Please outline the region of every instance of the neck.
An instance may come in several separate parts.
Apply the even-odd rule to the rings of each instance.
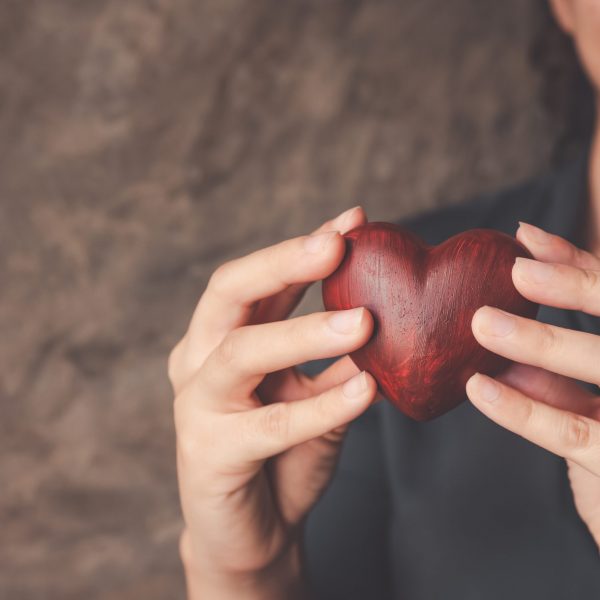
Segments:
[[[587,249],[597,256],[600,256],[600,98],[597,103],[595,132],[591,148],[588,177],[590,198],[589,199],[589,216],[587,222]]]

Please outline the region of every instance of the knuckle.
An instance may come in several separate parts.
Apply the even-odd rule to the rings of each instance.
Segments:
[[[584,292],[589,295],[599,293],[600,291],[600,279],[599,275],[597,271],[583,269],[581,272],[581,287]]]
[[[240,340],[241,334],[239,333],[240,329],[238,328],[227,333],[216,348],[215,353],[217,360],[221,366],[232,367],[239,361],[239,356],[241,352],[241,344]]]
[[[279,402],[274,404],[265,406],[263,410],[259,424],[259,433],[266,436],[271,439],[283,440],[288,438],[290,423],[290,410],[287,404]]]
[[[579,248],[573,244],[569,242],[565,241],[568,246],[568,253],[572,264],[576,264],[581,263],[585,260],[585,253]]]
[[[522,425],[526,430],[531,428],[534,423],[535,419],[535,407],[534,403],[530,400],[525,400],[521,405],[521,411],[520,418]]]
[[[181,359],[181,350],[182,352],[183,338],[173,347],[169,354],[167,364],[167,371],[169,380],[174,387],[177,383],[179,378],[178,377],[179,367]]]
[[[560,339],[553,327],[545,323],[539,323],[540,327],[540,344],[542,352],[545,353],[550,352],[555,353],[559,350],[560,344]]]
[[[579,450],[587,448],[591,445],[592,435],[590,423],[587,419],[579,415],[568,415],[562,422],[559,432],[559,439],[562,446],[566,452]]]
[[[228,261],[220,265],[214,270],[209,279],[206,289],[216,296],[222,297],[226,296],[229,284],[231,273],[234,263],[233,261]]]
[[[565,242],[567,250],[567,254],[569,257],[570,261],[572,264],[577,262],[580,258],[580,252],[578,248],[569,242],[568,243],[565,239],[564,244]]]
[[[574,258],[577,264],[579,264],[585,267],[590,264],[590,259],[589,261],[590,256],[588,252],[576,246],[573,246],[574,250]]]

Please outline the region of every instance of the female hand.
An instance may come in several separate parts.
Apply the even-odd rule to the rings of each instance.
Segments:
[[[517,362],[495,379],[479,374],[474,375],[467,383],[467,394],[474,405],[492,420],[538,445],[566,459],[572,489],[577,510],[600,547],[600,397],[584,389],[575,380],[600,385],[600,336],[566,329],[523,318],[486,306],[476,311],[472,323],[473,332],[478,342],[488,349]],[[577,248],[565,240],[528,224],[521,224],[516,236],[531,252],[536,260],[518,258],[513,268],[513,282],[522,295],[538,303],[600,316],[600,258]]]
[[[372,403],[376,396],[376,382],[367,372],[360,372],[346,355],[313,379],[294,369],[294,365],[313,359],[337,356],[361,347],[372,334],[373,320],[367,309],[317,313],[285,320],[300,300],[309,283],[327,276],[341,263],[345,247],[341,233],[367,220],[358,206],[320,227],[313,235],[295,238],[225,263],[213,273],[195,311],[188,330],[169,356],[169,376],[175,392],[174,408],[177,439],[178,474],[185,525],[180,547],[190,598],[246,599],[293,598],[303,594],[299,553],[300,531],[303,518],[331,478],[345,426]]]

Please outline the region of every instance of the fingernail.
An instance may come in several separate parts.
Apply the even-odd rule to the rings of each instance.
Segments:
[[[470,379],[472,391],[477,398],[489,403],[494,403],[500,398],[501,387],[493,378],[477,373]]]
[[[329,242],[339,232],[335,231],[325,231],[327,232],[322,232],[311,235],[305,238],[304,243],[304,247],[307,252],[312,253],[317,253],[323,250]]]
[[[528,237],[533,241],[540,244],[546,244],[550,243],[551,239],[551,235],[540,228],[531,224],[519,221],[519,225],[522,227],[525,234]]]
[[[509,335],[514,329],[517,321],[511,314],[496,308],[485,306],[477,312],[477,327],[483,334],[502,337]]]
[[[331,315],[328,320],[330,326],[335,332],[347,334],[355,332],[358,328],[362,319],[364,308],[362,307],[337,312]]]
[[[342,387],[342,391],[344,395],[348,398],[354,398],[358,397],[363,394],[367,387],[365,372],[361,371],[360,373],[354,376],[345,382]]]
[[[536,283],[544,283],[551,279],[555,269],[553,265],[521,257],[517,257],[516,261],[516,265],[519,276],[523,279]]]
[[[348,216],[354,211],[359,208],[360,208],[360,204],[346,210],[336,217],[333,221],[333,223],[336,227],[344,224]]]

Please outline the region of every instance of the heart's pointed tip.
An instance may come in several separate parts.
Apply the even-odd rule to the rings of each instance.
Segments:
[[[455,399],[442,405],[438,403],[434,406],[430,402],[412,403],[408,404],[399,400],[398,401],[390,400],[391,404],[398,410],[415,422],[424,423],[430,422],[435,420],[454,410],[464,403],[466,396],[459,400]]]
[[[407,414],[413,420],[420,423],[425,423],[433,421],[444,415],[452,409],[446,410],[444,410],[426,414]]]

